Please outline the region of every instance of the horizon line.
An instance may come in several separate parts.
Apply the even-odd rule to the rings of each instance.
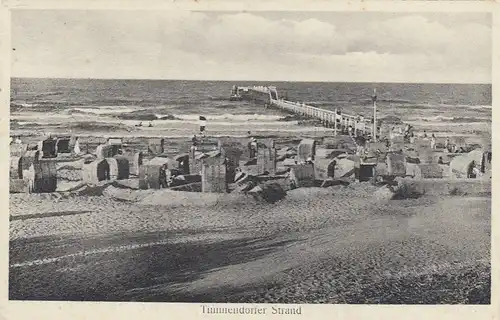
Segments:
[[[385,81],[344,81],[322,80],[300,80],[302,81],[294,80],[256,80],[242,79],[238,80],[234,79],[179,79],[157,78],[102,78],[97,77],[95,78],[84,77],[80,78],[66,77],[42,77],[20,76],[11,76],[10,79],[44,79],[67,80],[114,80],[137,81],[200,81],[198,82],[206,81],[229,82],[280,82],[303,83],[309,82],[310,83],[362,83],[366,84],[368,83],[391,84],[437,84],[435,85],[444,84],[471,85],[492,85],[492,82],[468,82],[470,83],[462,82],[433,82],[393,81],[389,82]]]

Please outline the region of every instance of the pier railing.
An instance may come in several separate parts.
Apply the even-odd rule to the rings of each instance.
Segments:
[[[258,93],[262,96],[268,105],[282,109],[294,114],[298,114],[303,116],[320,120],[325,127],[333,129],[336,135],[339,132],[349,133],[356,136],[359,135],[365,135],[369,133],[373,134],[373,119],[371,118],[366,119],[362,116],[349,114],[338,109],[332,110],[327,110],[301,103],[286,100],[279,97],[276,87],[272,86],[252,86],[248,87],[240,87],[237,89],[246,92],[252,91]],[[380,134],[380,128],[377,128],[377,134]]]
[[[327,110],[302,103],[294,102],[281,99],[276,99],[278,100],[271,99],[270,104],[281,109],[308,117],[320,120],[322,124],[329,128],[333,128],[336,132],[341,131],[349,132],[350,127],[353,135],[362,135],[371,132],[372,123],[370,119],[367,120],[360,116],[347,114],[337,109],[335,111]]]
[[[298,114],[303,116],[320,120],[324,126],[334,129],[335,134],[342,132],[351,133],[354,135],[364,135],[368,133],[373,133],[373,118],[365,119],[364,116],[348,114],[338,109],[332,110],[328,110],[308,105],[304,103],[295,102],[286,100],[279,97],[276,87],[270,86],[253,86],[251,87],[240,87],[241,90],[258,92],[269,96],[268,101],[269,105],[285,110],[291,113]]]

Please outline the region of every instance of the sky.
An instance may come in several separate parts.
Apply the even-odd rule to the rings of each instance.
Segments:
[[[487,13],[453,13],[323,12],[201,12],[173,10],[168,11],[44,10],[13,10],[12,15],[12,77],[25,77],[216,80],[320,81],[347,82],[413,82],[436,83],[491,83],[492,45],[491,16]]]

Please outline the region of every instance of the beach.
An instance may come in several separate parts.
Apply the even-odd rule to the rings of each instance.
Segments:
[[[325,189],[298,189],[288,194],[285,200],[273,205],[258,203],[248,196],[184,193],[178,196],[172,191],[133,191],[110,187],[92,196],[68,195],[11,195],[10,299],[144,301],[213,302],[343,303],[489,303],[489,247],[491,199],[483,194],[471,194],[467,196],[431,195],[415,200],[382,201],[373,196],[375,186],[359,184],[350,188],[336,187]],[[391,288],[389,295],[380,295],[386,286]],[[473,296],[472,290],[478,290],[482,295]]]
[[[439,304],[489,304],[490,298],[491,181],[431,179],[422,187],[425,191],[418,198],[397,200],[385,197],[381,187],[357,181],[326,188],[300,188],[288,191],[284,199],[268,204],[244,193],[201,193],[167,190],[138,190],[136,177],[120,182],[105,182],[80,188],[78,160],[71,159],[58,165],[58,190],[45,194],[10,194],[10,267],[9,298],[15,300],[212,302]],[[122,137],[124,153],[146,152],[149,137],[166,138],[165,153],[171,157],[189,150],[192,136],[198,133],[199,115],[207,117],[207,136],[237,143],[244,152],[249,137],[275,139],[277,149],[296,146],[304,138],[322,139],[334,136],[334,132],[314,121],[291,117],[282,111],[246,102],[228,102],[230,83],[206,82],[179,82],[75,81],[58,79],[51,81],[14,80],[11,113],[11,135],[20,136],[25,144],[34,145],[49,133],[54,136],[74,135],[80,137],[81,148],[91,153],[108,138]],[[446,137],[464,137],[471,145],[491,136],[491,86],[447,86],[391,85],[392,92],[380,90],[380,118],[395,116],[443,142]],[[370,115],[370,84],[284,84],[288,98],[326,108],[342,107],[349,112]]]

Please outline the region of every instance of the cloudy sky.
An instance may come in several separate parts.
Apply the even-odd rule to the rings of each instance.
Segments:
[[[484,13],[404,13],[358,12],[201,12],[179,11],[37,11],[20,10],[12,12],[12,76],[19,77],[126,78],[161,79],[329,81],[381,82],[491,83],[491,15]]]

